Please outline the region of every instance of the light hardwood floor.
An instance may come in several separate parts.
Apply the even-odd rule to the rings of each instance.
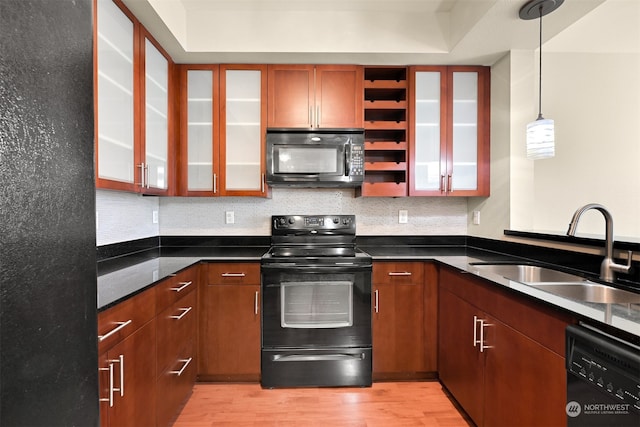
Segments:
[[[468,427],[467,423],[444,393],[438,381],[424,382],[388,382],[374,383],[371,388],[305,388],[264,390],[257,384],[222,384],[200,383],[195,385],[193,393],[175,422],[174,427],[249,426],[302,426],[347,427],[431,426]]]

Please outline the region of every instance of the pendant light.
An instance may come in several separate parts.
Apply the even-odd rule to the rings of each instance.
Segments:
[[[554,120],[543,118],[541,111],[542,97],[542,17],[554,11],[562,4],[564,0],[530,0],[520,9],[519,14],[520,18],[526,20],[539,19],[539,113],[537,119],[527,125],[526,137],[527,153],[527,158],[534,159],[541,159],[554,157],[555,151]]]

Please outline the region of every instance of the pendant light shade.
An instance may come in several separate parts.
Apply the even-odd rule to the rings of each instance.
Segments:
[[[519,14],[520,18],[524,20],[539,19],[539,111],[538,118],[527,125],[526,136],[527,158],[534,159],[541,159],[555,157],[555,138],[554,121],[550,119],[544,119],[541,112],[542,94],[542,17],[554,11],[562,4],[564,0],[529,0],[520,10]]]
[[[540,159],[555,157],[555,150],[554,121],[551,119],[540,118],[535,121],[527,124],[526,136],[527,158],[534,159]]]

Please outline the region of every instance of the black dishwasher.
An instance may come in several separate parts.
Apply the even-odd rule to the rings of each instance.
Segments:
[[[566,330],[567,343],[566,350],[567,384],[567,398],[566,413],[569,427],[610,426],[622,427],[627,426],[640,427],[640,348],[632,344],[585,325],[569,325]]]

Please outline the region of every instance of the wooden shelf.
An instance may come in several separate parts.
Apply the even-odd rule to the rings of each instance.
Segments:
[[[365,140],[365,151],[383,150],[388,151],[397,150],[406,151],[407,147],[407,141],[381,141],[377,140],[369,141]]]
[[[365,162],[365,172],[374,171],[406,171],[407,167],[406,162]]]
[[[407,183],[405,182],[398,183],[394,182],[364,182],[360,190],[358,195],[372,197],[403,197],[407,196]]]
[[[398,197],[407,196],[407,163],[408,105],[407,101],[408,91],[407,67],[364,67],[364,117],[365,139],[365,176],[363,184],[357,195],[366,196],[379,196]]]

